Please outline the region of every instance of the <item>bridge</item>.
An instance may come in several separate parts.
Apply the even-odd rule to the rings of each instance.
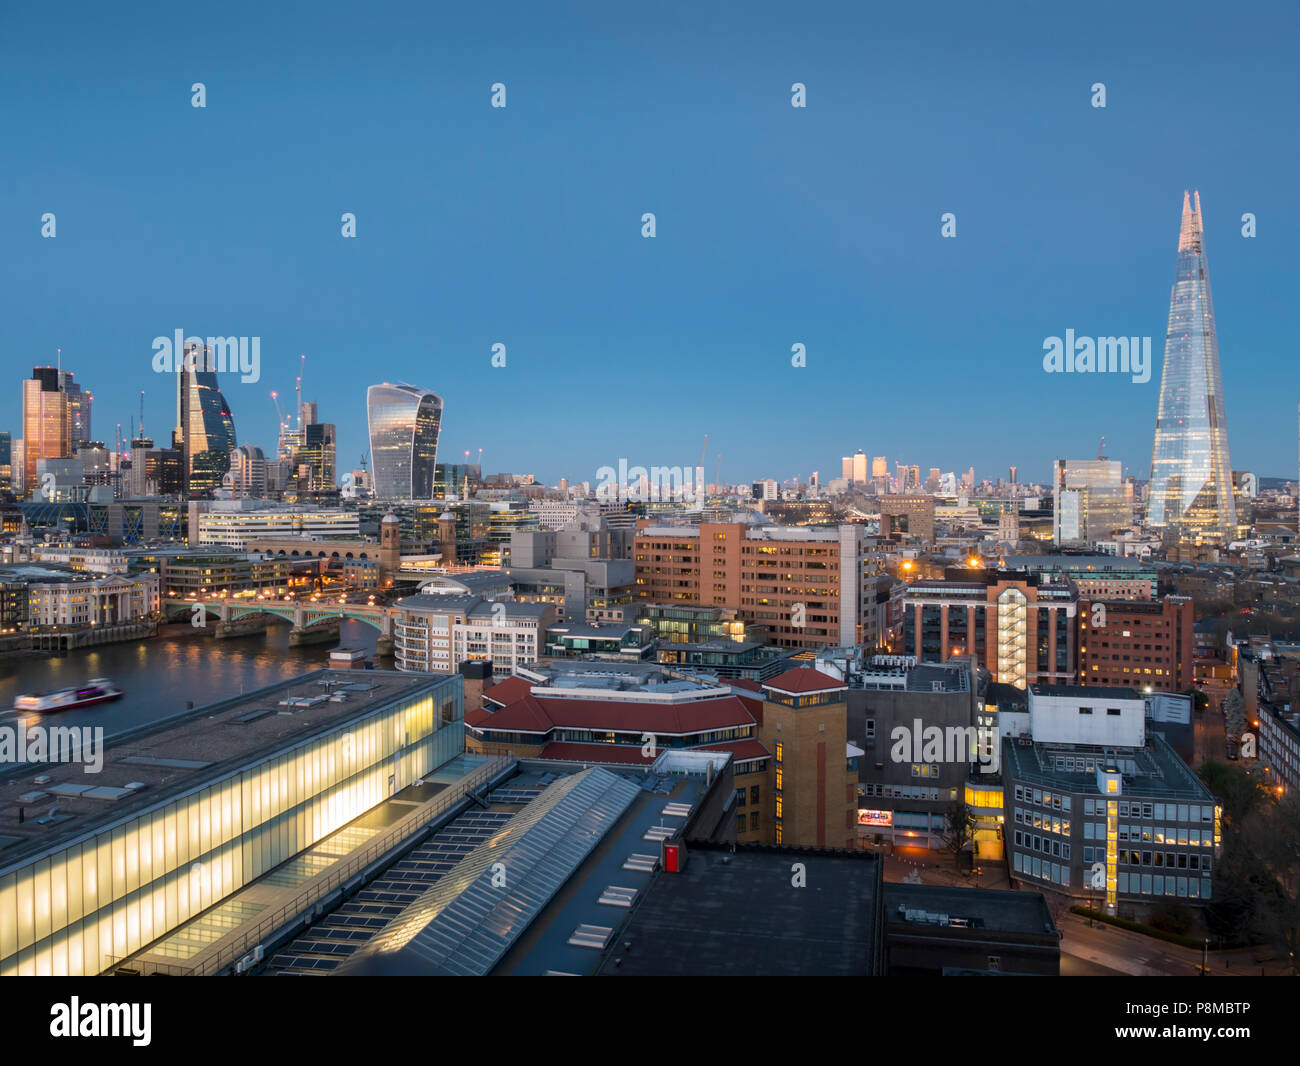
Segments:
[[[167,598],[165,608],[169,618],[184,614],[192,620],[201,619],[200,627],[206,627],[208,618],[217,618],[214,634],[219,639],[246,635],[264,631],[268,618],[291,622],[290,646],[338,640],[338,623],[345,618],[362,622],[378,629],[377,654],[390,654],[392,649],[392,624],[397,608],[373,604],[345,604],[322,602],[211,597],[207,598]]]

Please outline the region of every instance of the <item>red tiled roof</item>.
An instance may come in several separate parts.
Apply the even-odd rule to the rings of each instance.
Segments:
[[[532,689],[532,683],[523,678],[516,676],[511,676],[483,691],[483,699],[504,707],[530,694]]]
[[[665,705],[645,702],[544,697],[529,695],[496,712],[485,716],[466,716],[466,722],[474,727],[509,732],[546,732],[555,727],[630,732],[650,732],[660,735],[679,735],[754,724],[754,719],[739,697],[729,696],[678,704]]]
[[[824,674],[813,668],[793,668],[765,682],[764,687],[791,694],[834,690],[847,688],[846,683]]]
[[[762,686],[759,682],[751,679],[743,678],[739,679],[732,679],[727,682],[730,686],[743,688],[757,692],[761,692]]]
[[[553,722],[536,698],[528,695],[495,713],[485,710],[465,714],[466,724],[478,729],[485,728],[513,732],[548,733],[557,723]]]
[[[727,751],[732,752],[734,761],[742,761],[761,758],[768,758],[771,754],[761,741],[751,738],[706,745],[694,750]]]

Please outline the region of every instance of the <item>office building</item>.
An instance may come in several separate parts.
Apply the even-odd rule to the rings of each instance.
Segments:
[[[229,488],[235,497],[265,498],[267,491],[267,462],[263,449],[252,445],[240,445],[231,452],[231,467],[224,481],[225,487]]]
[[[1194,604],[1190,597],[1167,596],[1159,600],[1138,601],[1085,598],[1081,593],[1079,607],[1079,682],[1084,685],[1121,686],[1145,691],[1158,690],[1184,691],[1194,684]]]
[[[921,662],[938,662],[975,655],[995,681],[1023,689],[1028,684],[1043,682],[1073,683],[1077,676],[1076,632],[1078,607],[1078,594],[1071,582],[1022,571],[967,570],[949,569],[944,580],[921,579],[906,585],[903,651]]]
[[[374,494],[378,499],[420,500],[433,498],[437,448],[444,401],[432,392],[409,385],[384,383],[370,386],[367,391],[367,407]]]
[[[943,849],[947,811],[953,802],[963,801],[967,787],[986,788],[991,781],[1000,783],[992,755],[997,739],[996,716],[985,712],[978,669],[967,659],[918,666],[910,657],[894,663],[881,656],[864,672],[860,685],[847,689],[848,739],[866,753],[859,761],[857,825],[860,836],[901,845]],[[990,840],[976,839],[982,856],[996,857],[1001,851],[995,828]],[[990,767],[990,773],[980,773],[980,765]]]
[[[777,646],[815,650],[827,644],[844,645],[860,643],[865,588],[877,569],[862,526],[816,527],[755,526],[742,523],[702,523],[698,526],[656,525],[639,521],[634,550],[638,600],[651,604],[735,607],[742,621],[766,626]]]
[[[1124,687],[1031,686],[1026,716],[1002,716],[1002,774],[1006,808],[1006,843],[1013,884],[1062,893],[1074,903],[1101,908],[1124,917],[1145,918],[1152,906],[1168,900],[1197,906],[1211,899],[1213,869],[1221,848],[1221,809],[1215,798],[1173,750],[1156,726],[1148,726],[1144,697]]]
[[[212,347],[190,343],[186,344],[182,364],[177,373],[177,424],[173,434],[173,447],[181,452],[184,495],[209,495],[223,484],[223,478],[230,468],[231,454],[237,444],[231,410],[219,387]]]
[[[1153,449],[1146,525],[1182,540],[1226,543],[1236,537],[1237,519],[1217,337],[1204,243],[1199,192],[1194,199],[1184,194],[1175,282],[1172,289]]]
[[[243,550],[253,541],[298,538],[306,540],[330,538],[360,539],[359,515],[355,511],[274,504],[264,500],[241,498],[229,500],[190,501],[190,544],[195,545],[217,545]]]
[[[28,620],[31,627],[76,629],[94,626],[110,626],[136,622],[157,616],[160,606],[160,580],[157,574],[126,575],[114,574],[101,577],[78,577],[67,581],[33,582],[28,589]]]
[[[1119,461],[1099,460],[1058,460],[1054,464],[1054,502],[1053,539],[1058,546],[1090,546],[1134,525],[1132,484],[1123,477],[1122,465]]]
[[[302,426],[303,441],[296,457],[296,462],[300,470],[306,467],[306,475],[302,479],[303,491],[307,493],[331,493],[337,490],[336,457],[336,428],[334,424],[313,422]]]
[[[33,369],[31,378],[24,380],[22,390],[23,420],[23,485],[28,492],[38,489],[37,462],[41,459],[53,459],[72,456],[75,449],[72,437],[73,428],[67,386],[71,375],[50,367],[38,367]]]
[[[880,498],[880,532],[883,537],[916,539],[923,544],[934,543],[935,499],[927,495],[909,495],[895,494]]]
[[[1081,599],[1120,600],[1149,600],[1155,597],[1157,589],[1157,571],[1154,565],[1137,558],[1105,554],[1071,553],[1049,555],[1008,555],[1003,560],[1008,570],[1024,570],[1057,583],[1067,578],[1076,585]]]

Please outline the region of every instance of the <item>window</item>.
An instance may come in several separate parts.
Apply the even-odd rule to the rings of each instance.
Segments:
[[[783,769],[777,768],[775,771],[775,790],[780,793],[783,789]]]
[[[779,765],[783,762],[783,742],[776,742],[775,747],[775,756],[774,756],[776,764]]]
[[[1092,715],[1092,708],[1088,707],[1080,706],[1077,712],[1081,715]]]

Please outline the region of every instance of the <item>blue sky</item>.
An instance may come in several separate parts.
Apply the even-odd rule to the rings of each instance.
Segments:
[[[720,452],[724,481],[837,474],[840,456],[858,449],[920,466],[1047,478],[1053,457],[1092,457],[1104,433],[1109,456],[1147,477],[1183,189],[1201,190],[1234,466],[1269,476],[1296,476],[1295,315],[1297,8],[1283,4],[904,5],[791,3],[495,4],[7,5],[0,29],[1,379],[15,384],[62,347],[64,362],[95,395],[95,436],[126,428],[144,388],[148,430],[162,440],[174,424],[174,383],[151,372],[152,338],[173,333],[261,337],[261,381],[224,381],[240,441],[275,448],[274,388],[291,397],[300,353],[307,356],[304,396],[339,426],[341,471],[367,451],[363,394],[377,380],[407,380],[436,390],[446,402],[440,457],[481,449],[486,468],[592,480],[599,465],[693,465],[709,432],[708,480]],[[1071,329],[1080,335],[1152,336],[1156,364],[1150,381],[1044,374],[1042,341]],[[21,434],[17,389],[3,389],[0,426]],[[358,238],[340,237],[341,213],[356,213]],[[957,215],[957,238],[940,238],[942,213]],[[43,213],[57,214],[57,238],[40,238]],[[792,83],[807,85],[807,108],[790,107]],[[490,107],[492,83],[506,84],[507,108]],[[207,108],[190,107],[194,81],[206,84]],[[1092,83],[1106,84],[1107,108],[1090,106]],[[1242,213],[1257,215],[1258,236],[1241,237]],[[657,236],[641,237],[642,213],[656,213]],[[791,367],[792,344],[806,344],[807,367]],[[507,367],[490,366],[495,342],[507,346]]]

